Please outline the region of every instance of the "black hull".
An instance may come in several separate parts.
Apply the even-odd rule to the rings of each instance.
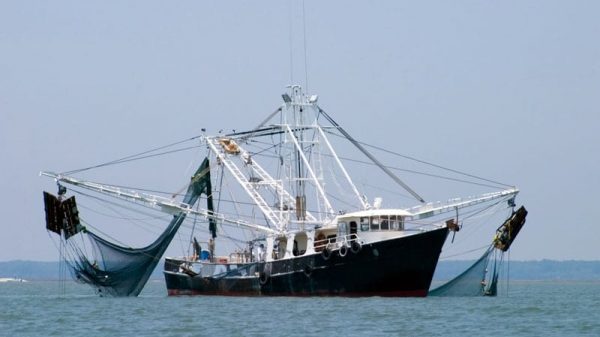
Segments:
[[[254,296],[262,295],[273,296],[376,296],[423,297],[427,295],[440,253],[448,233],[446,227],[410,236],[364,245],[359,251],[355,252],[348,249],[345,256],[341,256],[339,251],[334,251],[329,258],[316,254],[271,262],[239,265],[237,270],[213,277],[192,276],[185,273],[178,272],[175,266],[179,266],[183,261],[168,259],[165,263],[165,276],[168,295],[211,295]]]

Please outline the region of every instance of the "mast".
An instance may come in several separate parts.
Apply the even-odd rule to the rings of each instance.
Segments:
[[[318,225],[335,219],[336,212],[325,190],[325,181],[320,163],[321,140],[324,144],[323,149],[331,154],[354,193],[362,209],[370,208],[359,192],[334,150],[318,122],[319,111],[316,107],[317,95],[307,96],[299,85],[291,85],[282,96],[284,103],[252,130],[215,137],[204,137],[209,148],[216,155],[218,160],[236,180],[264,215],[270,225],[275,227],[281,232],[288,230],[291,223],[296,221],[302,228],[307,224]],[[281,168],[279,177],[271,177],[244,147],[251,139],[280,134],[278,164]],[[275,195],[277,201],[275,206],[267,204],[267,200]],[[315,209],[316,213],[312,215],[308,208]],[[279,120],[273,121],[278,114]],[[315,200],[308,200],[311,196]],[[247,175],[242,172],[251,172]]]
[[[296,203],[296,216],[299,221],[306,220],[307,195],[306,194],[307,182],[311,181],[317,191],[317,199],[321,199],[326,213],[330,216],[334,216],[335,212],[324,190],[323,183],[310,160],[313,150],[320,145],[317,139],[319,126],[316,122],[317,118],[314,108],[317,99],[317,95],[307,96],[299,85],[290,85],[290,92],[282,95],[288,111],[283,117],[283,125],[280,126],[287,136],[285,143],[290,144],[288,145],[292,161],[290,164],[292,170],[290,179],[294,188]],[[306,134],[312,131],[312,140],[310,134]],[[310,119],[314,121],[309,124]],[[309,115],[311,112],[313,116]]]
[[[296,203],[296,218],[301,221],[306,219],[306,191],[304,177],[304,173],[305,167],[303,158],[304,152],[303,143],[304,145],[304,132],[300,127],[305,125],[304,121],[305,109],[304,103],[305,99],[304,95],[300,86],[294,84],[291,88],[291,98],[292,126],[294,131],[290,130],[288,125],[288,131],[295,142],[295,151],[293,151],[294,159],[295,181]]]

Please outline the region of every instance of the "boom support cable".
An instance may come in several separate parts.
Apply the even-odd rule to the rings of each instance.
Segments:
[[[423,160],[396,152],[374,145],[368,144],[363,142],[357,141],[359,143],[365,146],[400,157],[414,161],[423,164],[444,170],[461,175],[484,181],[498,185],[506,187],[514,187],[514,186],[493,180],[485,178],[475,175],[450,168],[436,164]],[[420,172],[403,169],[395,168],[395,169],[418,174],[429,175],[429,174]],[[344,136],[341,136],[334,133],[329,130],[325,130],[330,134],[340,137]],[[453,178],[438,176],[439,178],[443,178],[451,180],[455,180]],[[489,187],[498,187],[496,186],[482,185]],[[436,175],[430,175],[434,177]]]
[[[315,105],[319,112],[321,114],[334,126],[339,130],[342,135],[348,139],[352,144],[364,154],[379,167],[391,178],[398,184],[406,190],[415,198],[421,202],[425,204],[425,200],[418,194],[402,181],[382,163],[367,150],[363,147],[361,143],[357,141],[348,133],[323,110],[319,106]]]
[[[195,136],[190,138],[148,150],[135,154],[127,156],[107,162],[79,169],[63,172],[63,174],[68,175],[106,166],[118,164],[131,161],[143,159],[155,156],[167,154],[191,149],[198,146],[188,147],[181,149],[150,155],[146,155],[153,152],[154,152],[183,143],[197,139],[202,136]]]

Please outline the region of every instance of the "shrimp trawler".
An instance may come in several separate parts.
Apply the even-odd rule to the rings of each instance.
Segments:
[[[57,235],[62,258],[68,263],[75,279],[91,285],[101,294],[117,296],[138,296],[172,241],[180,241],[182,256],[164,258],[164,274],[168,295],[226,295],[335,296],[427,296],[443,245],[451,231],[453,236],[464,224],[460,214],[478,214],[483,210],[513,208],[518,189],[510,187],[473,197],[450,199],[446,202],[428,203],[395,174],[395,169],[384,164],[370,151],[370,147],[354,138],[317,104],[318,96],[305,94],[300,86],[292,85],[283,96],[283,104],[252,130],[198,136],[166,146],[79,170],[59,173],[41,172],[58,183],[58,196],[44,192],[47,230]],[[101,168],[139,161],[190,149],[204,153],[192,156],[198,167],[180,192],[162,192],[157,189],[127,187],[123,182],[113,184],[99,183],[79,176]],[[370,199],[353,178],[351,165],[364,167],[360,178],[365,188],[378,173],[401,187],[386,189],[402,190],[416,200],[417,206],[385,208],[377,193]],[[169,224],[154,228],[157,238],[139,249],[110,233],[97,223],[115,223],[118,219],[144,227],[152,222]],[[359,160],[356,154],[343,156],[334,149],[336,140],[369,160]],[[96,217],[107,216],[104,220],[89,220],[78,211],[83,207]]]

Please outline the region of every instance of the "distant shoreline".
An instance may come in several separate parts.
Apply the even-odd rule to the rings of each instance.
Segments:
[[[589,281],[600,280],[600,261],[572,260],[559,261],[555,260],[535,260],[533,261],[512,261],[508,264],[504,263],[501,273],[501,278],[505,278],[508,272],[511,280],[568,280]],[[61,280],[59,273],[59,262],[24,261],[19,260],[0,262],[0,278],[12,278],[30,280]],[[468,268],[475,261],[457,260],[439,262],[433,281],[448,280]],[[151,279],[163,279],[162,273],[163,265],[162,260],[152,274]],[[71,277],[68,271],[67,278]]]

